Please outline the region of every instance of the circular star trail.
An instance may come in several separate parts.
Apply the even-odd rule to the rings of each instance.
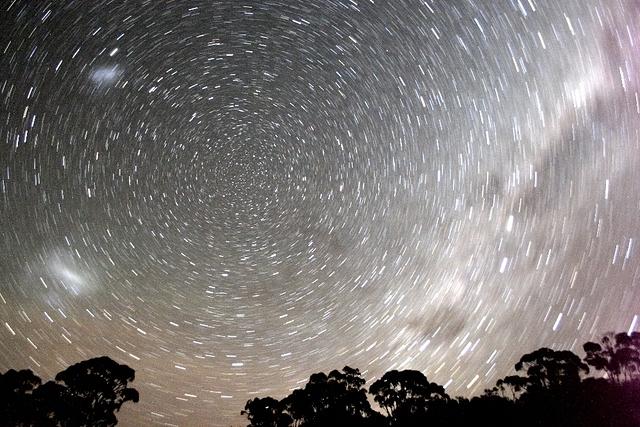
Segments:
[[[639,312],[638,268],[640,149],[640,8],[636,1],[420,1],[326,0],[83,2],[32,2],[16,0],[4,3],[0,44],[0,368],[30,368],[45,379],[79,360],[103,354],[134,367],[141,403],[124,408],[119,417],[123,424],[224,425],[241,422],[239,412],[248,398],[270,395],[279,398],[305,383],[311,373],[352,365],[371,381],[390,369],[419,369],[454,395],[475,395],[508,373],[519,356],[541,346],[580,351],[580,344],[605,332],[634,330]]]

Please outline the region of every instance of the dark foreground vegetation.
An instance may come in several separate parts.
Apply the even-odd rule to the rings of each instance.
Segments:
[[[586,356],[582,359],[570,351],[557,351],[544,347],[523,356],[515,365],[516,374],[498,380],[496,386],[473,398],[450,397],[440,385],[430,382],[421,372],[412,370],[389,371],[369,387],[368,393],[381,411],[373,410],[364,386],[365,382],[358,369],[346,367],[341,371],[313,374],[304,388],[296,390],[280,401],[270,397],[250,399],[242,412],[250,421],[249,427],[391,426],[468,427],[476,426],[571,427],[640,427],[640,333],[605,334],[600,343],[589,342],[583,345]],[[595,376],[589,377],[590,369]]]
[[[249,427],[366,427],[424,426],[433,427],[513,426],[534,427],[640,427],[640,332],[629,335],[622,333],[605,335],[599,343],[587,342],[583,347],[586,355],[583,360],[572,352],[542,348],[523,356],[515,365],[516,374],[498,380],[496,386],[471,399],[449,396],[441,385],[429,381],[421,372],[413,370],[389,371],[367,389],[359,370],[348,367],[330,372],[313,374],[304,388],[295,390],[280,401],[270,397],[250,399],[242,412],[249,420]],[[100,357],[78,363],[57,374],[54,381],[44,382],[30,370],[10,370],[0,376],[0,426],[113,426],[117,424],[116,413],[125,402],[138,402],[138,391],[127,386],[134,380],[135,371],[106,357]]]
[[[134,370],[125,365],[121,365],[107,357],[100,357],[78,363],[57,374],[54,381],[49,381],[43,384],[41,379],[30,370],[16,371],[12,369],[0,375],[0,426],[69,426],[96,426],[103,427],[117,425],[117,419],[115,414],[126,401],[137,402],[139,397],[136,390],[128,387],[128,383],[134,380]]]

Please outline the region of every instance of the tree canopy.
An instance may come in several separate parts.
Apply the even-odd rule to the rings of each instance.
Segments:
[[[583,348],[586,354],[585,362],[597,370],[604,372],[606,376],[616,382],[638,378],[640,375],[640,333],[634,332],[630,335],[623,333],[608,333],[601,338],[601,343],[588,342],[584,344]]]
[[[414,370],[391,370],[370,384],[369,396],[385,415],[371,408],[364,386],[366,382],[359,370],[348,367],[325,374],[321,372],[311,375],[307,384],[279,401],[273,397],[257,398],[248,401],[243,412],[250,422],[249,427],[370,426],[408,427],[418,426],[466,427],[470,426],[573,427],[640,427],[640,378],[639,368],[640,334],[605,334],[600,343],[584,343],[585,360],[570,351],[552,349],[544,347],[523,355],[514,366],[516,373],[497,380],[495,387],[485,390],[485,394],[469,399],[449,396],[443,386],[428,380],[424,373]],[[590,366],[605,376],[588,377]]]
[[[442,400],[447,400],[449,397],[442,386],[428,381],[426,377],[422,372],[413,370],[405,370],[401,371],[393,370],[384,374],[380,379],[373,383],[369,390],[374,399],[386,412],[388,417],[398,421],[421,415],[428,410],[433,401]]]
[[[547,348],[541,348],[533,352],[523,355],[515,366],[516,371],[524,371],[527,375],[527,381],[519,383],[529,390],[534,389],[551,389],[555,390],[564,387],[573,387],[580,383],[581,379],[581,375],[589,373],[589,369],[586,363],[582,362],[578,356],[569,351],[558,351]]]
[[[99,357],[74,364],[56,375],[55,380],[44,383],[30,370],[15,371],[10,370],[0,376],[0,421],[4,425],[37,426],[97,426],[102,427],[115,426],[118,422],[115,414],[127,401],[138,402],[139,396],[136,390],[127,386],[135,379],[135,371],[128,366],[119,364],[108,357]]]
[[[272,397],[257,397],[248,401],[241,413],[246,416],[250,427],[318,427],[322,426],[389,427],[433,426],[452,427],[484,426],[555,427],[640,427],[640,333],[607,333],[597,342],[588,342],[583,345],[584,359],[568,350],[556,350],[544,347],[523,355],[514,366],[516,373],[497,380],[495,387],[485,390],[485,394],[469,399],[449,396],[443,386],[428,380],[424,373],[416,370],[391,370],[372,382],[367,391],[367,382],[358,369],[346,366],[341,370],[313,373],[304,387],[296,389],[280,400]],[[139,402],[139,393],[129,385],[135,378],[134,370],[107,357],[96,357],[70,366],[45,383],[30,370],[9,370],[0,375],[0,425],[15,426],[92,426],[107,427],[117,425],[116,414],[125,402]],[[590,376],[589,366],[594,368],[595,376]]]
[[[243,412],[254,426],[279,426],[283,425],[308,426],[324,426],[334,423],[342,423],[347,422],[351,425],[366,425],[369,418],[376,415],[367,399],[366,391],[363,387],[365,382],[358,370],[345,366],[342,371],[334,370],[327,375],[323,373],[312,374],[304,388],[296,390],[280,402],[270,397],[261,399],[257,398],[248,401]]]

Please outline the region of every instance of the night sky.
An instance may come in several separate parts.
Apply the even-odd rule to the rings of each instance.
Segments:
[[[81,360],[104,354],[135,369],[141,403],[125,405],[119,416],[122,425],[227,425],[243,421],[238,414],[249,398],[268,395],[279,398],[304,385],[311,373],[349,366],[358,367],[371,382],[390,369],[419,369],[453,396],[478,394],[508,374],[521,355],[542,346],[581,352],[581,344],[608,331],[635,331],[640,310],[640,94],[640,3],[634,0],[472,0],[54,1],[7,0],[0,8],[0,369],[29,368],[45,379]]]

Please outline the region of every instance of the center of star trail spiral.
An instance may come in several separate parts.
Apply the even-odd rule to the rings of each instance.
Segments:
[[[29,367],[45,378],[91,355],[107,355],[135,368],[141,403],[123,409],[122,424],[228,425],[239,422],[239,412],[250,397],[271,395],[279,399],[316,372],[353,365],[371,381],[390,369],[419,369],[453,396],[478,393],[508,373],[519,356],[541,346],[581,351],[577,345],[610,330],[627,330],[638,314],[639,164],[640,10],[636,1],[596,0],[465,2],[402,0],[251,1],[114,3],[109,1],[44,3],[18,0],[2,6],[6,24],[0,37],[0,324],[0,364],[4,369]]]

